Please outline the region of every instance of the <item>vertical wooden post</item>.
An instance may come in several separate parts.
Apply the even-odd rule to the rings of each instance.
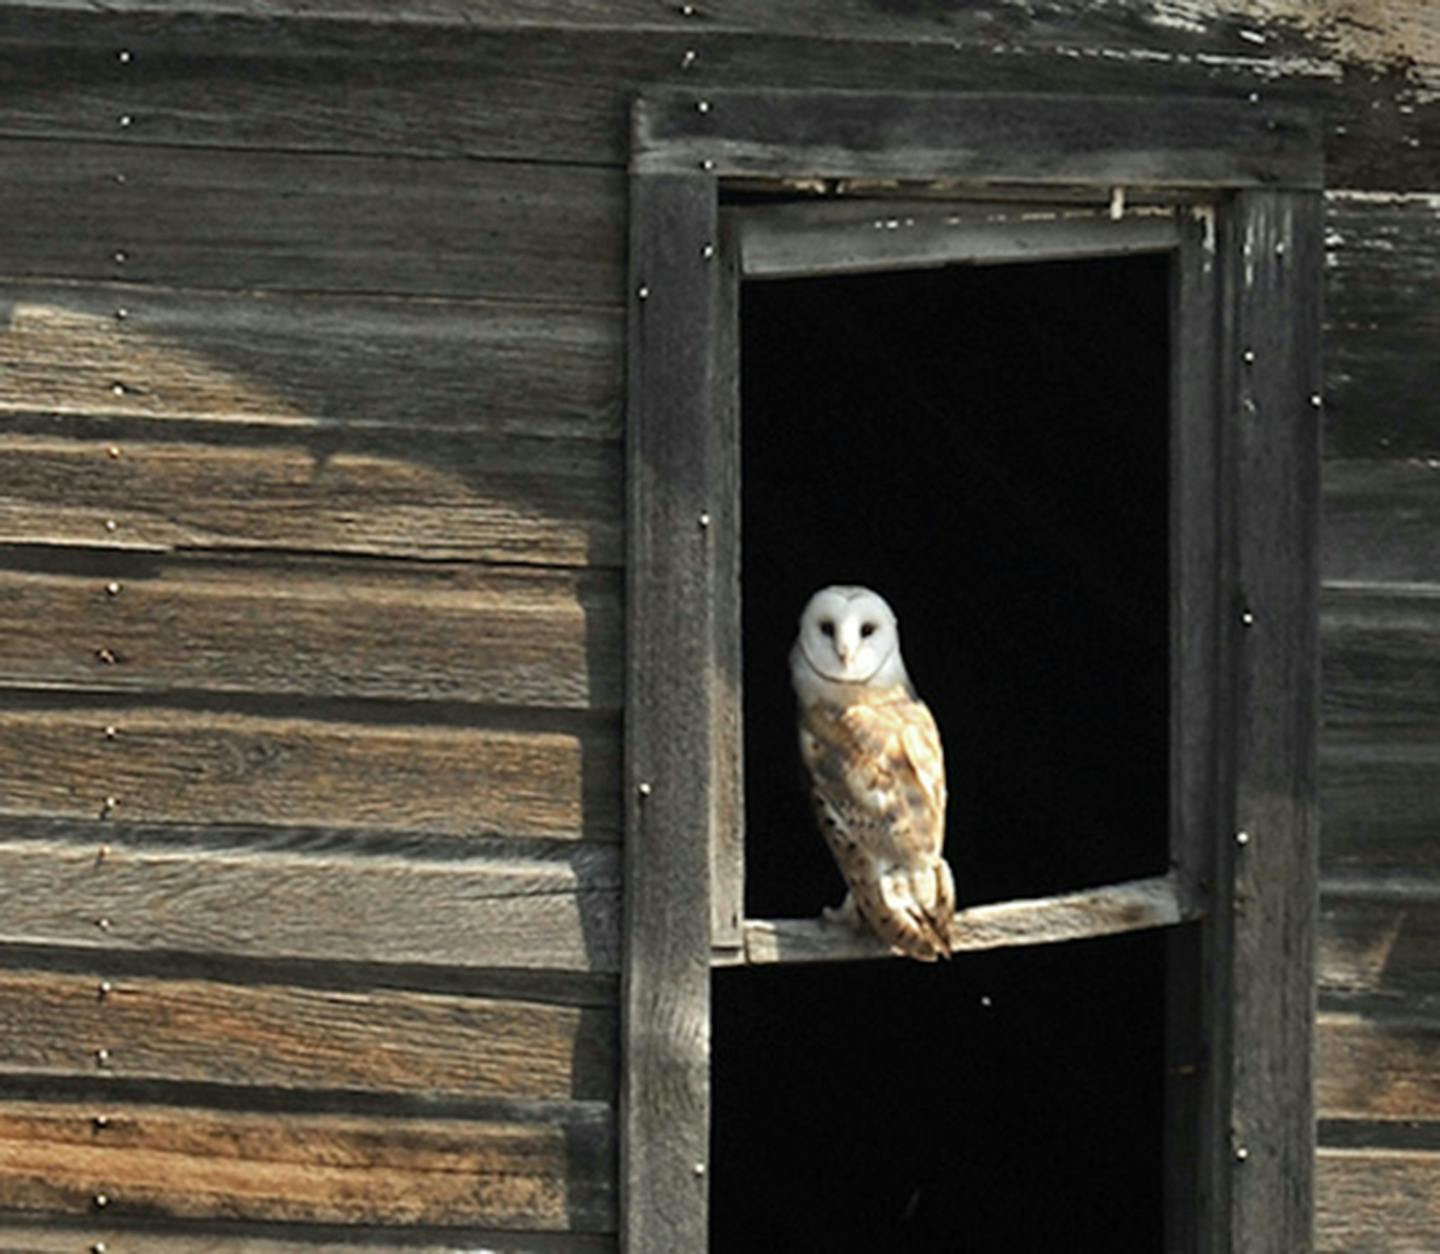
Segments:
[[[627,639],[624,1024],[621,1126],[622,1241],[627,1254],[669,1254],[706,1248],[709,1120],[710,830],[714,809],[716,568],[710,550],[713,535],[736,524],[713,498],[722,461],[731,455],[714,420],[718,255],[716,184],[710,176],[636,175],[631,182],[631,299],[627,474],[629,499]]]
[[[1286,1254],[1311,1248],[1313,1217],[1314,1122],[1313,1117],[1314,927],[1317,875],[1315,744],[1318,677],[1319,346],[1322,206],[1320,194],[1245,190],[1235,200],[1228,280],[1234,319],[1226,350],[1233,382],[1228,427],[1234,479],[1234,598],[1230,627],[1235,688],[1234,822],[1220,866],[1231,892],[1232,998],[1227,1069],[1231,1119],[1229,1208],[1231,1249],[1239,1254]]]

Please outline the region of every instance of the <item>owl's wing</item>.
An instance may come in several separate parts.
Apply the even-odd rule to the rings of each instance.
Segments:
[[[923,703],[907,698],[839,709],[816,704],[801,712],[801,751],[812,780],[812,795],[820,826],[864,918],[885,941],[911,956],[929,960],[950,953],[949,933],[954,907],[954,887],[949,867],[942,858],[946,794],[942,748],[934,719]]]

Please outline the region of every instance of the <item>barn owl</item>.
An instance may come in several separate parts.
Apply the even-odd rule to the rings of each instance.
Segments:
[[[819,825],[849,889],[843,905],[825,916],[854,923],[857,917],[896,951],[925,962],[950,955],[954,897],[952,872],[942,856],[947,790],[939,731],[927,706],[915,696],[900,651],[896,617],[884,599],[865,587],[833,586],[817,591],[805,608],[789,663],[799,705],[799,741]]]

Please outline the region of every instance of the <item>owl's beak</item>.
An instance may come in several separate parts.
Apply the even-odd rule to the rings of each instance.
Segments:
[[[835,649],[838,659],[843,667],[848,667],[850,661],[852,656],[852,650],[849,645],[837,642]]]

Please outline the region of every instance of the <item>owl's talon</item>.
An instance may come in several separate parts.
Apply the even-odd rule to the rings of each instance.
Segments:
[[[847,893],[846,898],[838,907],[822,907],[821,918],[827,924],[847,927],[858,931],[864,927],[855,902],[853,893]]]

